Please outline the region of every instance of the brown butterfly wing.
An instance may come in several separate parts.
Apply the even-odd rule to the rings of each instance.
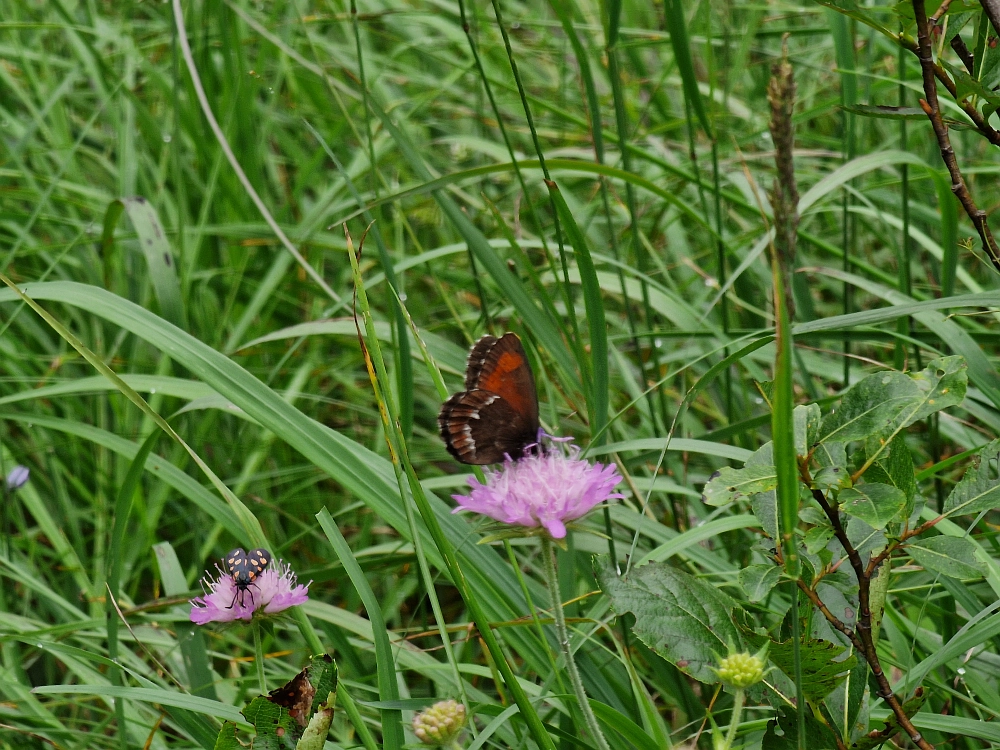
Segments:
[[[308,721],[315,692],[315,688],[311,684],[306,670],[303,670],[284,686],[271,691],[268,695],[269,700],[288,710],[290,714],[300,726],[305,727]]]
[[[502,337],[484,336],[475,345],[471,351],[468,359],[465,385],[466,391],[481,389],[500,395],[517,412],[524,415],[530,422],[537,423],[539,411],[536,386],[531,368],[524,349],[518,336],[513,333],[506,333]]]
[[[503,462],[507,456],[515,460],[521,457],[526,446],[536,441],[538,428],[537,412],[534,419],[514,409],[506,399],[495,393],[480,389],[457,393],[445,402],[439,416],[440,432],[448,450],[457,460],[465,464],[482,465]]]

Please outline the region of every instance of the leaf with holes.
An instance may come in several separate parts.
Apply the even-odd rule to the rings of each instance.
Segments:
[[[942,512],[944,516],[977,514],[984,510],[1000,507],[1000,440],[994,440],[982,449],[967,470],[961,481],[955,487],[946,499]]]
[[[906,508],[907,498],[903,491],[896,487],[879,483],[868,483],[842,490],[837,498],[842,512],[861,519],[874,529],[879,530],[884,529],[887,524],[895,520],[900,520],[901,513]]]
[[[596,573],[602,589],[610,598],[613,609],[620,615],[630,612],[635,616],[634,634],[648,647],[683,671],[701,682],[712,683],[719,681],[710,668],[717,663],[716,654],[726,654],[730,643],[741,648],[742,639],[733,621],[731,614],[737,603],[713,585],[664,563],[650,563],[634,569],[625,577],[619,577],[607,557],[596,562]]]
[[[846,442],[865,439],[873,435],[884,435],[890,438],[905,427],[937,411],[960,403],[964,398],[968,381],[965,361],[959,355],[932,360],[925,369],[914,373],[884,372],[871,375],[858,382],[845,396],[840,406],[825,418],[820,429],[820,441]]]

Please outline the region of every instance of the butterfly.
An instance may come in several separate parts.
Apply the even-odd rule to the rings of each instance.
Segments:
[[[506,333],[502,337],[484,336],[473,347],[468,357],[464,391],[455,394],[443,403],[438,419],[440,433],[449,452],[459,461],[466,464],[481,465],[502,462],[508,456],[514,460],[521,458],[531,446],[537,444],[539,428],[539,405],[533,373],[519,337],[513,333]]]
[[[227,609],[231,609],[238,599],[243,607],[245,594],[260,574],[264,571],[271,561],[271,554],[266,550],[259,548],[253,550],[248,554],[241,548],[236,548],[228,553],[225,558],[226,569],[231,576],[237,590],[232,602]],[[252,605],[254,593],[250,592]]]

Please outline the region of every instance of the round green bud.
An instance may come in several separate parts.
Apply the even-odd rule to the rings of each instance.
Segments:
[[[429,745],[441,745],[446,744],[456,739],[463,729],[466,719],[466,710],[464,705],[452,699],[438,702],[418,714],[414,717],[412,725],[414,734],[423,743]]]
[[[734,688],[743,689],[762,681],[765,675],[765,661],[758,656],[744,652],[730,655],[719,660],[719,668],[714,670],[721,681],[729,686]]]

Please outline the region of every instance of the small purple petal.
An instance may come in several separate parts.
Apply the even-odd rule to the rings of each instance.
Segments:
[[[237,596],[238,591],[231,575],[221,574],[218,579],[203,579],[203,584],[209,589],[206,594],[191,600],[190,620],[198,625],[210,622],[229,622],[239,619],[250,621],[257,610],[269,614],[274,614],[307,601],[308,586],[297,584],[297,580],[287,563],[275,560],[244,593]]]
[[[549,447],[545,453],[528,455],[516,462],[509,461],[499,470],[487,473],[485,485],[473,477],[468,480],[471,490],[470,495],[453,495],[459,506],[453,512],[464,509],[485,515],[506,524],[545,528],[554,539],[566,536],[566,523],[580,518],[601,502],[622,496],[612,491],[622,479],[611,465],[594,464],[578,458],[579,449],[574,446]]]
[[[28,481],[30,474],[29,469],[22,465],[16,465],[9,473],[6,478],[6,487],[9,492],[15,491],[24,485]]]

